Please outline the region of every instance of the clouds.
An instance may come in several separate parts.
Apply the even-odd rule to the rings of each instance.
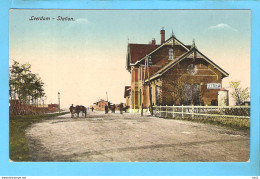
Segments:
[[[85,18],[79,18],[74,21],[70,21],[72,22],[66,27],[69,28],[82,25],[87,25],[89,22],[89,20]]]
[[[216,24],[218,25],[208,27],[207,30],[230,30],[228,31],[238,32],[238,30],[234,28],[227,24]]]
[[[89,22],[88,19],[84,18],[83,18],[76,19],[76,22],[79,23],[88,23]]]

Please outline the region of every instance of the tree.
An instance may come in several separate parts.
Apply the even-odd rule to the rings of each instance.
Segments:
[[[248,87],[244,88],[241,87],[240,84],[242,82],[238,81],[233,81],[229,82],[230,86],[233,90],[233,92],[231,92],[231,96],[232,96],[236,103],[236,105],[240,105],[246,101],[250,96],[249,88]]]
[[[164,85],[162,85],[162,89],[164,94],[163,97],[162,102],[163,100],[163,105],[183,105],[181,104],[188,105],[192,105],[190,104],[197,105],[202,105],[204,104],[202,100],[200,100],[200,97],[203,96],[206,90],[205,85],[199,85],[201,84],[196,81],[196,76],[188,74],[183,74],[179,75],[171,76],[164,78]],[[197,91],[199,91],[199,93],[193,93]],[[206,76],[205,78],[204,82],[206,80]],[[187,87],[189,88],[185,88],[185,86]]]
[[[171,101],[174,103],[172,104],[179,105],[184,104],[184,98],[185,94],[184,91],[184,87],[186,80],[185,76],[184,75],[174,79],[166,78],[164,81],[164,86],[163,84],[162,89],[165,93],[162,98],[163,105],[167,99],[171,99],[167,101]],[[173,105],[171,104],[166,104],[169,105]],[[184,79],[185,77],[185,81]]]
[[[25,104],[33,104],[37,105],[39,100],[45,97],[44,89],[43,88],[44,84],[41,79],[37,74],[33,74],[30,69],[31,69],[31,65],[27,63],[28,64],[18,64],[20,63],[14,60],[12,65],[9,70],[9,93],[10,99],[17,99]]]

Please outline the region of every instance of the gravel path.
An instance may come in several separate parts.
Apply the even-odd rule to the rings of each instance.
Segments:
[[[133,114],[125,113],[122,115],[118,113],[114,114],[104,114],[104,112],[91,112],[87,114],[87,118],[82,117],[70,119],[70,114],[65,115],[49,120],[34,124],[26,130],[26,134],[29,145],[30,153],[33,161],[61,161],[98,162],[102,161],[129,162],[139,161],[140,162],[197,162],[230,161],[234,162],[238,161],[242,162],[249,161],[250,153],[250,138],[249,134],[241,131],[235,131],[212,125],[178,120],[170,120],[154,117],[142,117],[138,114]]]

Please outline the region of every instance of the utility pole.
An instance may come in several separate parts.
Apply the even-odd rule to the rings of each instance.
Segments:
[[[147,73],[148,81],[148,88],[150,104],[150,112],[153,117],[152,99],[152,94],[150,80],[150,74],[149,70],[151,65],[152,65],[151,56],[147,56],[145,60],[145,68],[144,75],[142,81],[143,79],[142,86],[142,90],[143,88],[142,94],[139,95],[142,95],[141,108],[141,116],[143,116],[143,106],[144,94],[144,90],[146,75]]]
[[[143,70],[144,69],[140,68],[141,70],[141,74],[142,86],[142,90],[140,95],[142,95],[141,98],[142,99],[141,102],[141,116],[143,116],[143,108],[144,94],[144,85],[145,75],[145,71],[143,75]],[[145,63],[146,65],[146,60]]]
[[[145,66],[146,68],[145,73],[147,69],[148,82],[148,86],[149,90],[148,88],[149,93],[150,105],[150,112],[153,117],[153,113],[152,100],[152,93],[151,89],[150,74],[150,66],[152,65],[151,56],[147,56]],[[145,76],[146,78],[146,75]]]
[[[58,97],[59,109],[59,114],[60,112],[60,92],[58,92]]]
[[[151,56],[149,56],[148,59],[148,68],[149,66],[148,71],[148,78],[149,88],[150,102],[151,114],[153,117],[153,112],[152,97],[151,85],[150,78],[150,67],[152,64]]]
[[[139,95],[142,95],[141,108],[141,116],[143,116],[143,105],[144,101],[143,103],[144,99],[144,93],[145,85],[146,73],[148,72],[146,72],[148,68],[148,64],[147,66],[148,62],[147,58],[148,60],[148,58],[148,56],[145,60],[144,73],[142,68],[141,67],[141,72],[142,76],[141,74],[142,78],[141,76],[142,84],[142,94]]]

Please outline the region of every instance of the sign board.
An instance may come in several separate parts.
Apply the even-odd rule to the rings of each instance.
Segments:
[[[207,83],[207,89],[220,89],[221,88],[221,84],[219,83]]]

